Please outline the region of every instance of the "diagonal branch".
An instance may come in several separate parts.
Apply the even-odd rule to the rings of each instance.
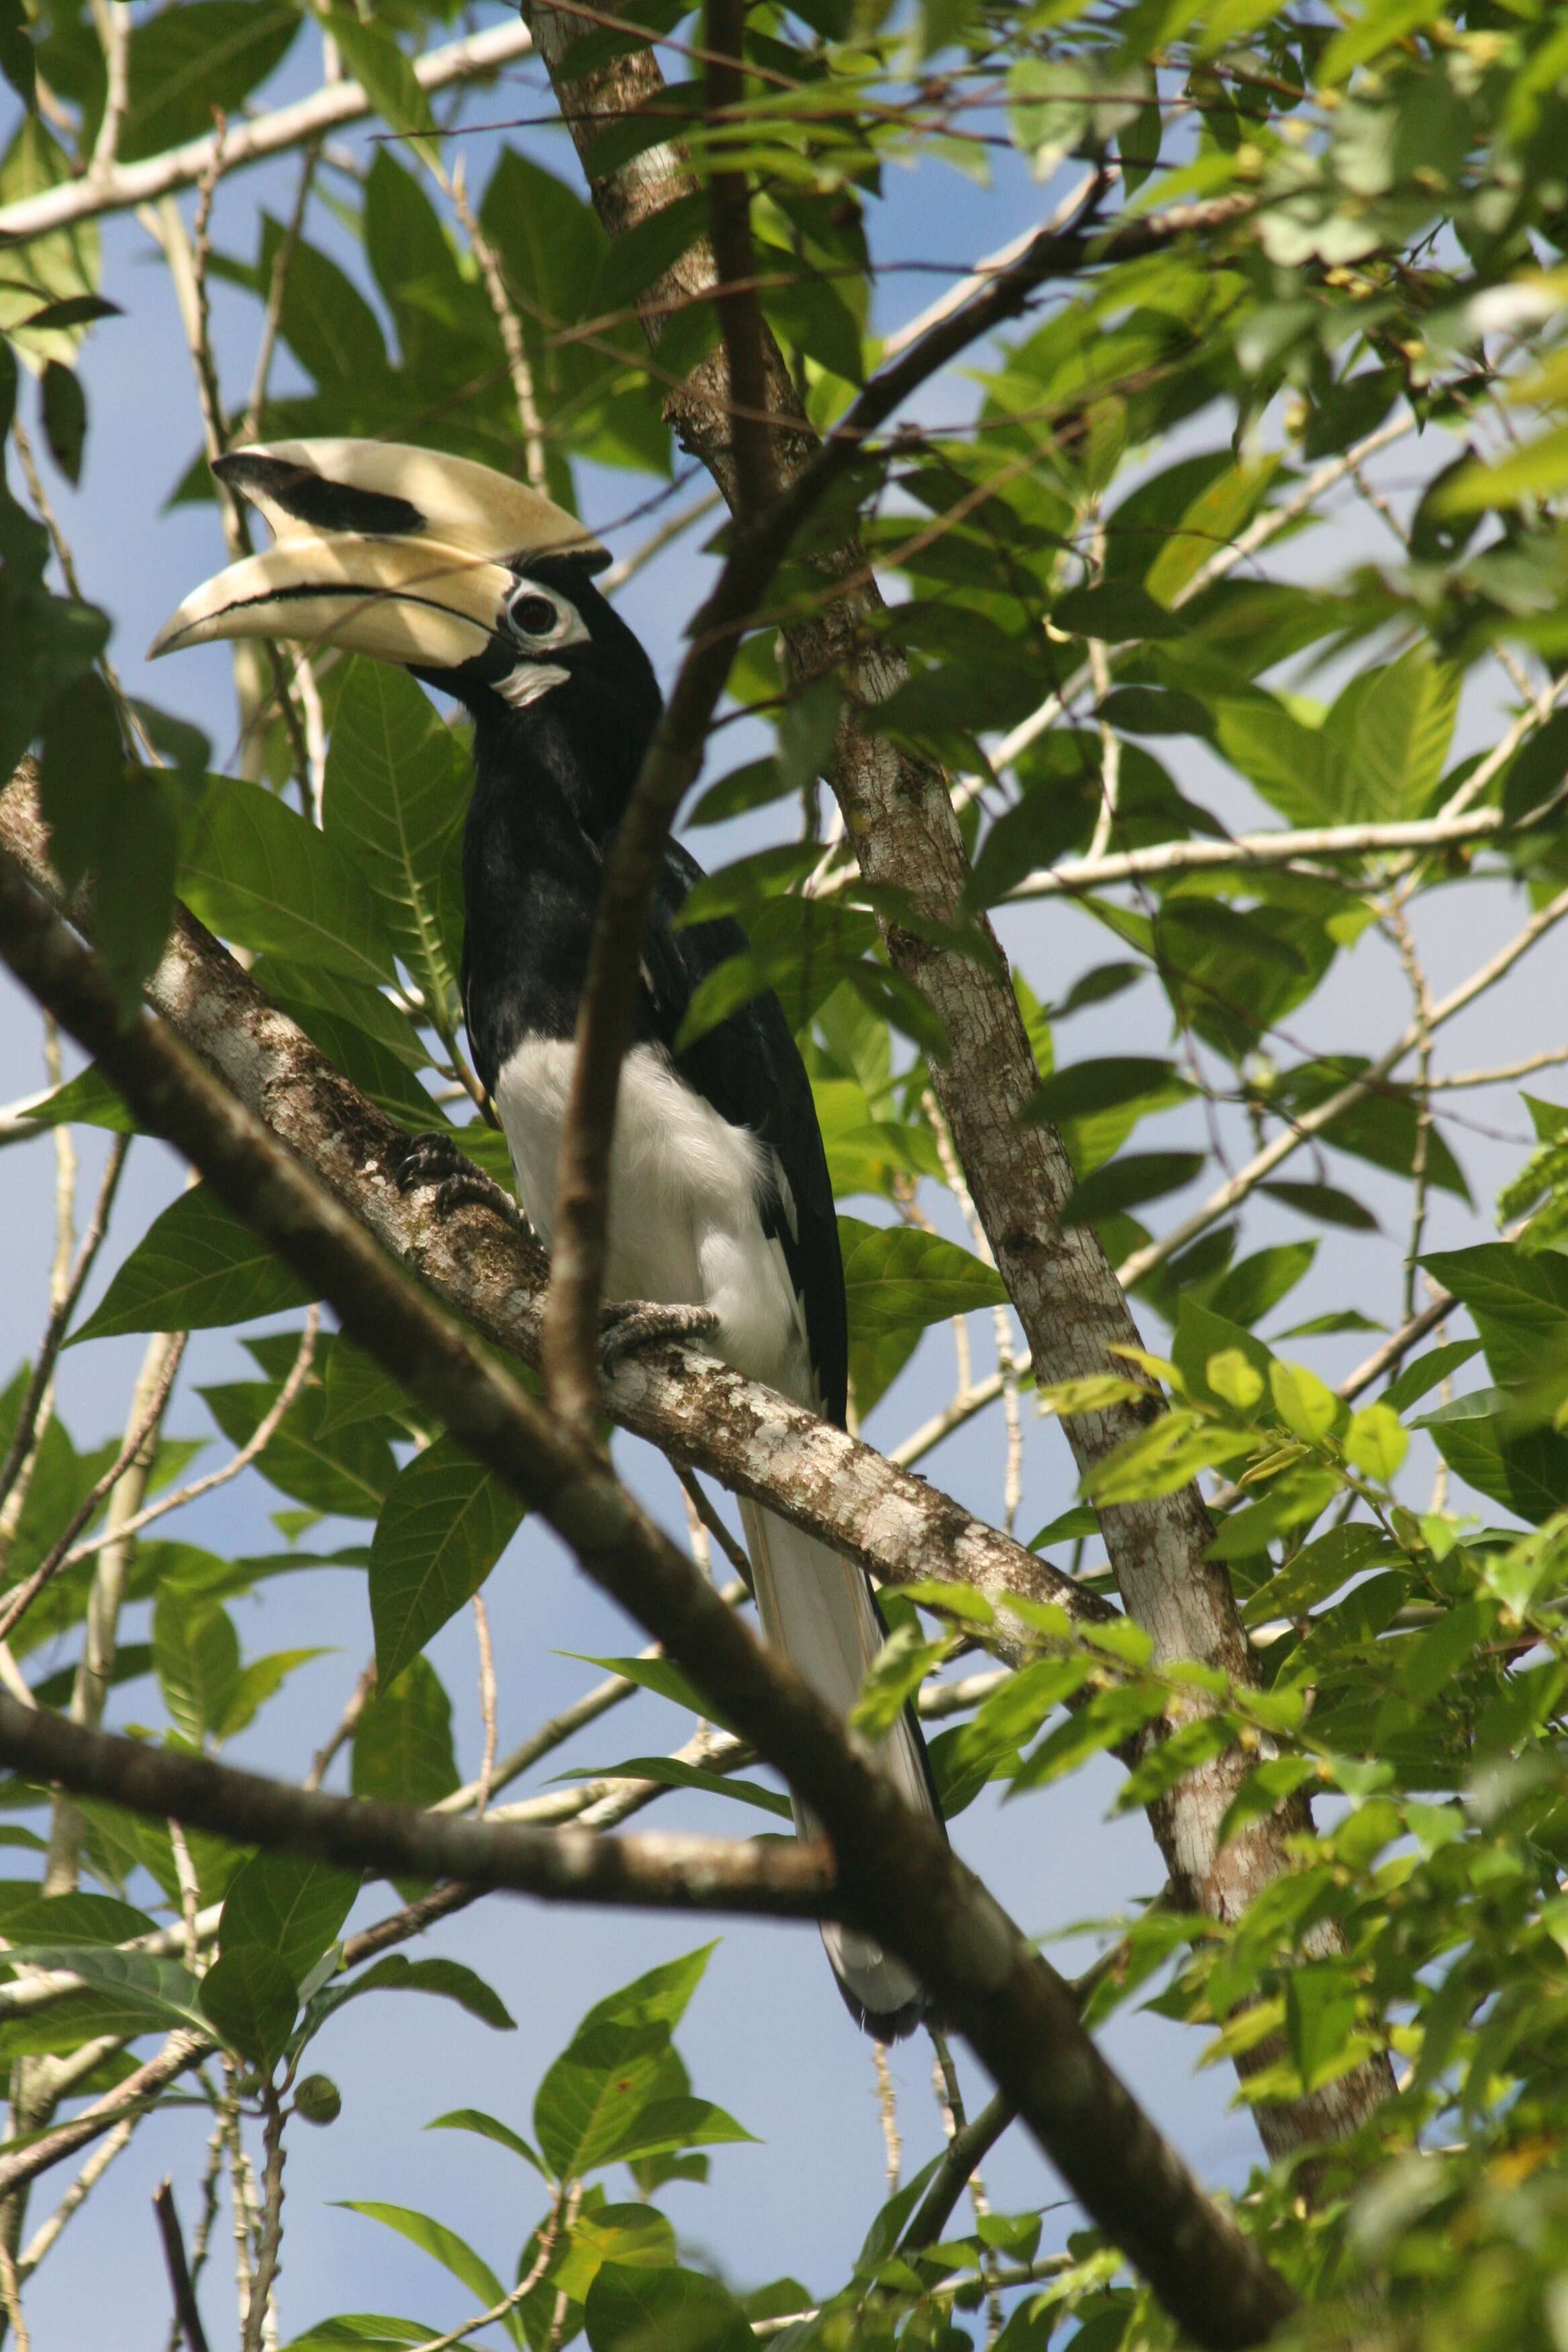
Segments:
[[[270,1004],[232,956],[183,908],[178,908],[163,958],[146,985],[150,1001],[211,1070],[306,1163],[384,1245],[494,1345],[537,1363],[544,1265],[486,1211],[467,1208],[445,1222],[402,1192],[393,1174],[405,1132],[363,1097],[303,1032]],[[1060,1605],[1078,1620],[1112,1613],[1050,1565],[884,1456],[759,1384],[680,1349],[642,1349],[621,1363],[608,1398],[617,1420],[680,1463],[705,1471],[818,1536],[884,1581],[921,1581],[941,1560],[942,1574],[1002,1601],[1010,1593]],[[54,904],[62,903],[27,768],[0,795],[0,847]],[[1021,1633],[1009,1649],[1005,1625],[999,1648],[1016,1664],[1027,1654]]]
[[[1043,1384],[1123,1369],[1140,1334],[1093,1229],[1060,1223],[1075,1179],[1059,1135],[1023,1116],[1039,1081],[1005,961],[988,922],[970,917],[970,869],[946,775],[876,734],[874,714],[906,674],[879,630],[882,604],[856,539],[815,562],[839,593],[784,628],[792,676],[803,684],[836,676],[846,692],[831,770],[849,842],[866,882],[918,909],[919,931],[882,922],[890,963],[923,997],[950,1043],[930,1071],[960,1162]],[[608,1121],[631,999],[610,927],[641,937],[652,870],[684,783],[712,707],[701,672],[720,669],[711,634],[757,608],[746,569],[766,578],[802,517],[863,457],[868,438],[933,371],[1028,304],[1038,288],[1194,236],[1246,228],[1254,199],[1229,198],[1090,228],[1046,229],[952,311],[934,320],[867,388],[825,444],[818,443],[771,334],[765,341],[767,404],[783,495],[757,520],[738,522],[721,589],[737,599],[732,611],[710,601],[615,852],[589,977],[595,1034],[581,1024],[573,1119]],[[1127,1612],[1152,1636],[1158,1660],[1194,1659],[1246,1683],[1258,1675],[1225,1568],[1206,1558],[1213,1529],[1194,1485],[1100,1512],[1107,1549]],[[693,190],[690,168],[673,146],[641,147],[630,163],[604,170],[605,125],[658,110],[664,82],[650,47],[573,72],[574,10],[522,1],[611,240],[624,238]],[[1304,1798],[1219,1846],[1219,1827],[1251,1765],[1234,1749],[1181,1780],[1150,1807],[1152,1824],[1180,1901],[1226,1922],[1291,1866],[1289,1839],[1310,1827]],[[1303,2099],[1254,2109],[1265,2143],[1274,2153],[1356,2129],[1393,2084],[1386,2063],[1371,2062]],[[666,402],[668,419],[737,507],[731,448],[735,396],[720,348]],[[1080,1472],[1089,1474],[1164,1409],[1152,1385],[1142,1399],[1069,1419],[1064,1430]],[[638,299],[646,333],[657,348],[668,299],[712,298],[718,277],[710,247],[697,243]],[[597,1295],[593,1267],[572,1266],[579,1294]],[[571,1171],[581,1194],[591,1191],[591,1164]],[[580,1307],[580,1362],[587,1363],[588,1325]]]
[[[218,134],[209,134],[135,163],[119,163],[106,173],[64,182],[0,207],[0,243],[30,239],[82,220],[132,208],[199,184],[213,167],[221,145]],[[221,138],[222,163],[226,175],[248,164],[292,150],[376,112],[375,102],[356,80],[334,82],[288,106],[227,125]],[[531,52],[531,37],[521,24],[504,22],[431,51],[414,61],[414,72],[426,94],[489,76]]]
[[[122,1029],[113,992],[97,961],[25,880],[11,857],[0,857],[0,950],[17,976],[95,1057],[140,1119],[192,1159],[219,1198],[335,1309],[346,1331],[564,1538],[591,1579],[658,1639],[824,1822],[858,1920],[916,1969],[1079,2199],[1199,2344],[1220,2352],[1265,2341],[1294,2308],[1290,2291],[1196,2183],[1084,2032],[1070,1992],[930,1823],[910,1811],[887,1779],[852,1746],[842,1726],[784,1662],[764,1649],[617,1482],[593,1446],[540,1408],[380,1248],[258,1121],[226,1093],[166,1027],[143,1014]],[[103,1741],[103,1738],[0,1701],[0,1736],[7,1742]],[[298,1804],[305,1794],[260,1785],[256,1803]],[[494,1836],[494,1823],[446,1822],[469,1841]],[[132,1790],[153,1757],[139,1745],[125,1771]],[[165,1811],[165,1791],[144,1783],[143,1800]]]

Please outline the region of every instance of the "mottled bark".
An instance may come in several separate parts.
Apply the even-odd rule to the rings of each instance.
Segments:
[[[942,1020],[950,1046],[931,1075],[977,1209],[1044,1384],[1129,1366],[1114,1350],[1141,1344],[1130,1307],[1094,1232],[1059,1223],[1074,1178],[1059,1136],[1020,1117],[1039,1080],[1005,962],[988,924],[981,926],[991,962],[887,923],[889,955]],[[786,630],[787,662],[801,683],[834,673],[847,688],[832,779],[864,879],[901,891],[938,934],[962,918],[970,868],[943,773],[872,733],[866,719],[904,679],[902,660],[866,630],[882,604],[858,543],[848,541],[823,567],[832,577],[859,583],[818,615]],[[1196,1658],[1246,1682],[1258,1678],[1225,1569],[1205,1559],[1212,1527],[1194,1485],[1169,1496],[1103,1510],[1100,1524],[1127,1612],[1152,1637],[1157,1663]],[[525,2],[523,12],[586,171],[595,205],[610,236],[620,237],[694,189],[695,181],[675,145],[666,140],[605,171],[596,167],[595,146],[609,128],[668,95],[652,51],[638,50],[572,80],[563,69],[585,25],[565,10]],[[1286,1840],[1311,1827],[1301,1800],[1218,1849],[1218,1827],[1252,1760],[1235,1749],[1189,1777],[1150,1811],[1177,1903],[1228,1922],[1290,1864]],[[666,413],[682,445],[702,458],[732,507],[737,503],[734,409],[721,346],[667,394]],[[1257,2110],[1259,2131],[1271,2155],[1355,2129],[1392,2087],[1387,2063],[1379,2059],[1307,2099]],[[753,383],[762,385],[778,480],[786,487],[810,462],[817,445],[778,346],[763,326]],[[718,280],[710,247],[699,239],[638,299],[656,362],[665,322],[681,304],[710,297]],[[1164,1409],[1152,1387],[1145,1400],[1063,1420],[1076,1464],[1085,1473]],[[1276,2054],[1270,2047],[1246,2062],[1249,2072]]]

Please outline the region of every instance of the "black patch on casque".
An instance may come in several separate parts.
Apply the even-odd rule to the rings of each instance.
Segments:
[[[321,530],[355,532],[367,536],[397,536],[423,529],[427,518],[408,500],[334,482],[308,467],[279,458],[240,451],[214,460],[212,469],[229,488],[265,498],[294,518]]]

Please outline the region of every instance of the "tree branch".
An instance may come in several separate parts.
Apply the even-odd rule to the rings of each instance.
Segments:
[[[889,920],[881,927],[891,963],[924,997],[950,1042],[931,1073],[956,1150],[1043,1384],[1124,1369],[1140,1334],[1093,1228],[1059,1223],[1076,1180],[1060,1136],[1022,1116],[1039,1081],[1005,958],[989,925],[969,918],[970,869],[945,774],[876,736],[865,719],[901,684],[905,669],[875,630],[882,606],[858,541],[816,562],[842,592],[784,626],[792,673],[802,683],[837,675],[847,690],[831,772],[850,842],[867,883],[906,896],[922,919],[920,935]],[[937,368],[1023,309],[1042,284],[1241,224],[1253,206],[1250,197],[1178,206],[1100,231],[1044,229],[994,277],[931,325],[874,377],[826,443],[819,446],[771,334],[766,339],[767,402],[782,495],[758,518],[738,520],[721,583],[694,625],[693,641],[608,863],[578,1038],[570,1132],[579,1102],[602,1138],[629,1027],[635,965],[619,957],[620,940],[643,937],[654,873],[727,672],[729,646],[805,516],[861,458],[867,440]],[[1195,1659],[1245,1683],[1258,1676],[1226,1570],[1206,1557],[1213,1529],[1194,1485],[1171,1495],[1100,1512],[1108,1551],[1127,1612],[1152,1636],[1156,1660]],[[665,144],[595,177],[605,127],[658,105],[664,84],[650,47],[633,51],[574,79],[566,72],[577,29],[571,11],[522,1],[610,237],[626,236],[693,189],[683,157]],[[1184,1902],[1226,1922],[1291,1865],[1288,1840],[1310,1825],[1300,1797],[1219,1847],[1218,1829],[1251,1764],[1234,1749],[1187,1777],[1149,1808],[1161,1854]],[[1355,2128],[1392,2084],[1387,2063],[1371,2062],[1308,2098],[1254,2109],[1271,2152]],[[666,403],[666,415],[737,508],[731,421],[735,403],[721,349],[709,355]],[[1152,1384],[1146,1399],[1070,1418],[1064,1429],[1080,1473],[1089,1473],[1164,1408]],[[718,278],[710,247],[697,242],[638,299],[646,332],[657,348],[669,299],[711,297]],[[594,1191],[590,1153],[565,1165],[557,1214]],[[591,1263],[569,1267],[581,1296],[595,1277]],[[966,925],[980,946],[942,944]]]
[[[344,1328],[563,1538],[594,1581],[656,1636],[824,1822],[856,1918],[908,1962],[977,2052],[1071,2188],[1197,2341],[1217,2352],[1264,2341],[1294,2306],[1289,2289],[1201,2189],[1084,2032],[1070,1992],[930,1823],[913,1814],[826,1708],[777,1654],[765,1651],[613,1477],[593,1447],[552,1419],[495,1365],[163,1027],[143,1014],[121,1029],[112,988],[93,959],[5,858],[0,861],[0,949],[15,972],[94,1056],[141,1120],[192,1158],[223,1203],[246,1220],[337,1311]],[[0,1698],[0,1737],[45,1771],[66,1757],[106,1756],[121,1744]],[[212,1801],[214,1765],[137,1747],[116,1773],[120,1790],[166,1814],[169,1790],[142,1777],[172,1762],[195,1775],[191,1802]],[[249,1835],[270,1807],[358,1808],[255,1781],[247,1798]],[[495,1823],[442,1823],[480,1853]],[[589,1881],[605,1866],[597,1839],[580,1864]],[[401,1837],[402,1825],[375,1807],[377,1832]],[[811,1850],[793,1850],[794,1868],[821,1867]],[[617,1857],[634,1878],[638,1866],[627,1847]],[[429,1837],[426,1816],[405,1834]]]
[[[176,2318],[188,2352],[208,2352],[208,2347],[189,2271],[183,2237],[174,2200],[172,2181],[166,2178],[154,2193],[153,2202]]]
[[[298,1155],[383,1245],[493,1344],[537,1364],[544,1263],[487,1212],[468,1207],[444,1222],[401,1190],[393,1173],[405,1131],[367,1102],[293,1023],[271,1005],[235,960],[185,909],[178,908],[164,956],[147,983],[149,1001],[229,1089]],[[670,1345],[637,1351],[617,1368],[607,1399],[616,1419],[679,1463],[692,1465],[792,1519],[886,1582],[922,1581],[940,1560],[943,1577],[972,1584],[995,1603],[1012,1593],[1060,1605],[1077,1619],[1102,1621],[1114,1612],[1041,1559],[866,1445],[756,1382]],[[27,767],[0,794],[0,845],[54,904],[62,903]],[[997,1652],[1017,1664],[1031,1651],[1021,1627],[1004,1614],[995,1630]]]
[[[78,1726],[45,1709],[27,1709],[0,1691],[0,1759],[28,1778],[220,1836],[387,1877],[449,1879],[479,1892],[508,1891],[544,1901],[698,1911],[737,1911],[793,1919],[838,1916],[839,1902],[831,1856],[824,1846],[670,1834],[615,1838],[574,1828],[540,1829],[308,1790],[229,1766]]]
[[[103,174],[66,181],[0,208],[0,240],[20,242],[103,214],[126,210],[198,184],[212,168],[220,145],[216,134],[195,139],[140,162],[118,164]],[[288,106],[227,126],[221,142],[225,174],[301,145],[375,112],[374,102],[357,81],[343,79]],[[416,75],[426,94],[487,76],[529,54],[533,43],[521,24],[503,23],[431,51],[413,62]]]

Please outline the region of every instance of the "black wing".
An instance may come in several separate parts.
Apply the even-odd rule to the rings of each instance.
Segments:
[[[672,1052],[680,1076],[731,1124],[749,1128],[772,1148],[788,1187],[788,1201],[776,1192],[762,1203],[764,1229],[781,1244],[796,1294],[802,1299],[809,1349],[821,1390],[824,1415],[842,1425],[846,1417],[847,1349],[844,1283],[832,1190],[809,1080],[779,1002],[771,992],[758,996],[677,1055],[674,1043],[692,996],[703,977],[749,944],[740,926],[728,919],[678,929],[674,917],[703,870],[679,845],[670,845],[657,891],[646,949],[642,1008],[650,1034]]]

